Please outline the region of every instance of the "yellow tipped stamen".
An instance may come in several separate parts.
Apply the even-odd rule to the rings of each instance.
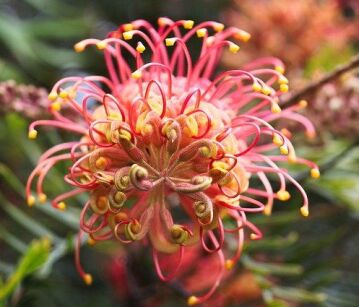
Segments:
[[[124,39],[126,40],[130,40],[132,39],[134,34],[133,31],[126,31],[128,32],[123,32],[122,34]]]
[[[62,90],[59,95],[60,98],[65,99],[68,97],[68,92],[63,90]]]
[[[61,202],[57,204],[57,208],[62,211],[66,210],[66,206],[65,202]]]
[[[300,208],[300,213],[301,211],[302,216],[307,217],[309,216],[309,212],[308,208],[303,206],[303,207]]]
[[[146,50],[145,46],[141,43],[143,42],[138,42],[136,49],[137,52],[142,53]]]
[[[90,246],[94,246],[96,244],[96,240],[95,240],[91,237],[89,237],[87,241],[87,244]]]
[[[277,114],[281,112],[281,108],[280,107],[277,103],[273,103],[271,107],[271,112]]]
[[[61,103],[57,101],[55,103],[54,101],[51,105],[51,110],[54,111],[60,111],[61,109]]]
[[[48,99],[51,101],[55,101],[58,97],[57,93],[55,92],[50,92],[49,96],[48,94]]]
[[[238,29],[238,31],[234,34],[234,38],[240,40],[244,42],[248,42],[250,40],[251,36],[251,34],[243,30]]]
[[[300,108],[304,109],[305,108],[308,106],[308,102],[305,100],[300,100],[298,104]]]
[[[307,130],[306,135],[309,139],[314,139],[316,136],[316,132],[314,131],[308,131]]]
[[[231,42],[229,46],[229,51],[235,54],[236,53],[240,50],[240,47],[236,44]]]
[[[275,70],[281,74],[284,74],[285,70],[286,69],[282,66],[275,66]]]
[[[284,190],[281,190],[276,193],[278,199],[282,201],[286,201],[290,199],[291,196],[289,192]]]
[[[43,193],[39,194],[38,198],[39,197],[40,204],[41,203],[45,203],[47,200],[47,195]]]
[[[123,26],[123,30],[126,32],[134,30],[134,25],[130,23],[125,24]]]
[[[252,89],[256,92],[260,92],[262,91],[262,87],[259,83],[255,82],[254,84],[253,82]]]
[[[227,270],[231,270],[234,266],[234,261],[230,259],[228,259],[227,261],[226,259],[225,266],[225,267]]]
[[[271,206],[267,205],[264,207],[263,213],[264,215],[269,216],[271,215],[272,211],[272,210]]]
[[[281,137],[277,134],[274,134],[273,136],[273,140],[272,140],[274,144],[278,146],[282,146],[283,145],[283,141]]]
[[[280,76],[278,80],[278,83],[281,84],[288,84],[289,82],[289,80],[284,76]]]
[[[188,30],[191,29],[192,29],[193,25],[194,25],[194,21],[192,20],[186,20],[183,25],[184,28]]]
[[[187,304],[190,306],[196,305],[198,302],[198,298],[195,296],[190,296],[187,301]]]
[[[100,41],[96,43],[96,47],[100,50],[104,50],[107,46],[107,43],[103,41]]]
[[[74,50],[79,53],[84,51],[84,50],[86,46],[84,43],[80,42],[74,45]]]
[[[224,27],[225,26],[221,23],[216,23],[218,22],[214,23],[213,28],[216,32],[220,32],[223,31]]]
[[[28,136],[29,139],[36,139],[38,133],[37,130],[33,129],[29,131]]]
[[[321,178],[320,177],[320,173],[319,169],[315,168],[311,169],[310,173],[312,178],[317,179]]]
[[[271,88],[267,86],[263,86],[261,90],[261,92],[265,95],[270,95],[272,93],[272,89]]]
[[[169,20],[167,18],[161,17],[159,17],[157,23],[158,21],[158,25],[163,27],[164,26],[169,25]]]
[[[201,28],[196,31],[197,37],[202,38],[203,36],[204,38],[207,32],[207,29],[203,28]]]
[[[140,79],[142,76],[142,72],[139,70],[137,70],[135,71],[131,74],[131,77],[134,79]]]
[[[176,40],[176,38],[166,38],[165,41],[166,46],[173,46],[175,44]]]
[[[257,234],[253,233],[250,234],[250,239],[253,240],[258,240],[259,238],[259,236]]]
[[[283,155],[288,155],[289,151],[287,147],[288,146],[283,145],[281,146],[280,147],[280,153]]]
[[[286,84],[281,84],[280,87],[280,91],[284,93],[288,92],[289,88],[290,87]]]
[[[90,274],[84,274],[83,279],[86,285],[91,285],[93,281],[92,275]]]
[[[35,200],[36,201],[34,196],[32,195],[30,195],[27,199],[27,204],[30,208],[31,207],[35,204]]]

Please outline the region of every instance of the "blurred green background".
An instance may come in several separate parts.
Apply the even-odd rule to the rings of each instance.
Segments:
[[[101,38],[120,24],[139,18],[156,23],[158,16],[167,16],[174,19],[213,20],[240,27],[252,33],[252,39],[243,49],[243,54],[234,59],[225,53],[222,63],[224,67],[237,67],[245,61],[264,55],[274,55],[284,59],[295,90],[347,60],[358,51],[359,8],[358,1],[310,0],[281,1],[277,0],[259,1],[239,0],[145,1],[123,0],[114,1],[0,0],[0,248],[0,306],[184,306],[186,294],[180,283],[163,284],[156,278],[149,255],[135,250],[127,256],[117,244],[106,243],[93,247],[85,246],[82,251],[83,264],[94,276],[94,285],[86,287],[78,276],[73,263],[73,240],[78,228],[76,207],[60,214],[47,206],[27,207],[24,200],[24,183],[42,151],[60,140],[72,137],[52,131],[41,136],[37,142],[27,140],[27,127],[34,115],[30,116],[24,111],[27,107],[14,106],[13,100],[25,97],[31,102],[35,100],[27,92],[36,91],[36,102],[46,98],[46,91],[59,79],[67,75],[88,74],[106,74],[101,56],[92,50],[79,55],[71,49],[77,41],[89,37]],[[293,167],[293,171],[308,191],[311,202],[311,215],[307,220],[301,217],[294,206],[278,203],[272,217],[257,216],[252,219],[265,233],[264,239],[246,246],[245,253],[234,275],[228,278],[221,286],[215,299],[207,305],[245,306],[359,306],[359,147],[359,132],[354,127],[359,125],[359,87],[357,82],[348,89],[347,80],[359,79],[356,70],[330,85],[325,91],[311,97],[307,114],[318,125],[319,137],[311,143],[299,137],[297,151],[303,156],[316,161],[324,171],[320,181],[306,180],[307,174]],[[49,175],[48,190],[55,195],[58,189],[65,188],[61,167]],[[332,98],[339,99],[343,108],[351,111],[344,120],[337,121],[339,111],[329,107]],[[4,94],[9,88],[8,79],[19,84],[32,84],[36,89],[26,88],[12,94],[10,98]],[[38,93],[38,87],[44,87],[45,94]],[[293,203],[300,196],[293,193]]]

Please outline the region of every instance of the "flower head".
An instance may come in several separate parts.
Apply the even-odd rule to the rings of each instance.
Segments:
[[[48,96],[57,107],[51,109],[54,119],[36,121],[29,126],[29,138],[36,138],[38,126],[45,125],[64,129],[80,135],[77,141],[56,145],[43,154],[37,166],[30,176],[27,186],[28,205],[33,205],[36,200],[31,191],[32,182],[38,176],[37,194],[40,201],[47,200],[41,185],[48,171],[58,162],[68,159],[70,167],[65,179],[74,189],[52,199],[53,206],[64,211],[65,199],[87,191],[90,196],[83,208],[80,218],[81,231],[89,234],[92,242],[114,239],[126,244],[136,241],[148,242],[152,249],[155,268],[161,280],[170,280],[176,276],[187,246],[200,244],[206,252],[216,254],[219,270],[215,272],[215,282],[203,296],[191,296],[187,302],[191,305],[203,302],[216,290],[226,268],[230,269],[240,257],[246,232],[253,241],[263,237],[260,231],[247,217],[248,213],[270,213],[275,199],[288,200],[290,196],[286,189],[286,180],[297,187],[303,197],[301,211],[304,216],[308,216],[308,199],[302,187],[277,162],[286,161],[302,163],[310,166],[315,177],[320,176],[316,165],[295,155],[288,130],[277,131],[271,123],[281,119],[291,119],[303,123],[309,135],[314,134],[310,121],[295,112],[302,106],[296,105],[281,111],[278,96],[288,90],[288,81],[283,74],[284,68],[280,60],[272,58],[260,59],[240,69],[227,71],[214,76],[221,53],[226,48],[236,54],[240,48],[232,39],[247,41],[250,36],[247,32],[233,27],[227,29],[219,22],[204,22],[195,26],[191,20],[173,21],[167,18],[158,18],[158,30],[144,20],[137,20],[121,26],[104,40],[87,39],[76,44],[74,49],[79,52],[93,45],[103,52],[109,76],[68,77],[57,82]],[[178,255],[178,266],[168,273],[162,272],[161,259],[168,254]],[[193,58],[186,45],[190,39],[199,39],[202,45],[198,59]],[[67,104],[79,113],[80,119],[75,121],[62,115],[61,106]],[[227,254],[225,239],[231,235],[236,236],[237,250],[233,255]],[[77,268],[87,284],[91,282],[91,276],[82,270],[77,252]],[[276,174],[280,186],[278,191],[274,191],[267,177]],[[256,176],[264,188],[253,187],[249,181]],[[225,228],[224,224],[232,223],[232,229]]]

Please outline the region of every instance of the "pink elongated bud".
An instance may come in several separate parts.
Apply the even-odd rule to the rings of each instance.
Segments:
[[[179,193],[185,193],[183,194],[189,193],[193,193],[200,192],[205,190],[210,186],[212,182],[212,178],[211,177],[203,176],[196,176],[192,179],[192,183],[181,183],[173,184],[173,183],[170,185],[173,190]]]
[[[199,154],[204,157],[207,158],[215,157],[217,150],[216,145],[210,140],[206,139],[202,139],[192,143],[180,151],[178,159],[181,161],[186,161],[190,160],[194,158]]]

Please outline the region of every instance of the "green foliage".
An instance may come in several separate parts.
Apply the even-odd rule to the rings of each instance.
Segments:
[[[27,250],[20,260],[15,270],[6,281],[4,284],[0,285],[0,301],[8,297],[16,288],[22,281],[25,278],[40,268],[47,260],[49,256],[50,248],[50,242],[48,238],[44,238],[39,240],[35,240],[31,242]]]

